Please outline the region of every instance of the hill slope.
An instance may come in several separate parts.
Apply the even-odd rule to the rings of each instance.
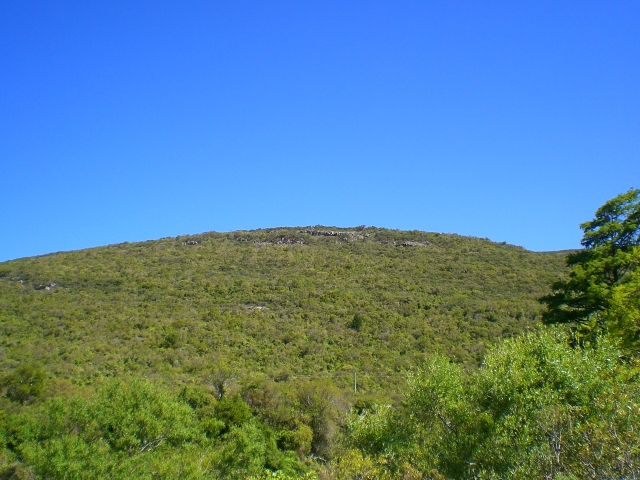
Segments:
[[[374,228],[336,229],[311,227],[269,229],[246,232],[212,233],[60,253],[0,263],[0,375],[31,359],[43,364],[57,377],[88,384],[96,377],[132,371],[180,385],[190,380],[205,381],[215,372],[224,371],[235,378],[262,373],[278,381],[305,376],[330,376],[337,385],[347,388],[357,371],[360,392],[390,391],[405,377],[403,372],[437,349],[472,367],[480,361],[486,345],[499,337],[515,335],[536,323],[540,308],[536,299],[547,292],[551,282],[564,274],[564,254],[531,252],[521,248],[472,237]]]

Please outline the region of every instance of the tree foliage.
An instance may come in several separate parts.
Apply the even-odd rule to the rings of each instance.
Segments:
[[[640,257],[640,190],[633,189],[608,201],[598,209],[593,220],[581,224],[584,234],[581,242],[585,249],[567,257],[567,264],[570,269],[569,279],[553,283],[553,292],[541,299],[548,307],[542,318],[547,323],[567,323],[575,325],[578,340],[592,343],[604,333],[615,335],[626,349],[637,348],[640,337],[640,290],[638,290]]]
[[[348,423],[348,445],[365,455],[352,473],[364,475],[374,465],[389,478],[399,478],[401,472],[421,472],[417,478],[499,478],[519,479],[540,478],[634,478],[640,474],[640,387],[637,367],[620,361],[621,352],[606,340],[598,349],[575,349],[568,346],[565,334],[560,331],[546,331],[503,342],[489,353],[482,368],[470,374],[444,357],[436,356],[410,377],[406,403],[399,409],[383,406],[352,416]]]
[[[107,381],[94,396],[55,397],[3,417],[0,430],[3,434],[4,456],[0,456],[0,478],[6,478],[19,472],[39,478],[62,478],[71,479],[108,478],[120,479],[139,478],[234,478],[263,477],[265,471],[280,472],[284,478],[304,475],[310,469],[301,463],[297,454],[278,447],[278,433],[253,416],[248,406],[239,397],[195,407],[186,402],[183,394],[175,395],[147,380],[134,377]],[[211,419],[226,427],[211,435]]]

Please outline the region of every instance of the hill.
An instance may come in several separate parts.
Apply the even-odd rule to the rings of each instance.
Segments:
[[[358,393],[392,396],[405,377],[405,371],[437,351],[452,357],[472,369],[480,363],[487,345],[499,338],[516,335],[536,325],[541,308],[536,299],[548,292],[550,283],[565,274],[564,254],[554,252],[538,253],[484,239],[455,235],[358,227],[349,229],[316,226],[201,234],[58,253],[0,263],[0,375],[13,371],[20,364],[36,360],[55,378],[83,386],[99,378],[134,372],[176,386],[191,382],[210,385],[240,383],[261,375],[277,382],[326,376],[341,389],[353,388],[353,376],[357,373]]]

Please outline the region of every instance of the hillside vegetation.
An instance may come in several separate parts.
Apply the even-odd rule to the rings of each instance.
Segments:
[[[55,254],[0,263],[0,324],[3,335],[0,356],[0,479],[307,479],[324,480],[565,479],[640,478],[640,190],[632,189],[602,204],[591,221],[581,224],[583,250],[541,254],[479,238],[369,228],[339,229],[322,227],[207,234]]]
[[[387,462],[384,452],[360,445],[352,416],[377,411],[376,405],[400,405],[406,397],[406,375],[439,352],[470,374],[477,370],[489,345],[538,327],[543,309],[537,299],[550,292],[551,282],[567,277],[563,253],[539,253],[474,237],[370,228],[339,229],[319,226],[196,235],[53,254],[1,263],[0,273],[0,478],[317,478],[361,477],[368,471],[374,479],[405,467]],[[406,458],[391,451],[392,458]]]
[[[470,367],[478,364],[488,344],[502,337],[516,335],[536,324],[541,308],[537,301],[565,271],[563,254],[530,252],[518,247],[470,237],[368,228],[346,230],[317,227],[313,229],[272,229],[247,232],[213,233],[89,249],[16,260],[0,264],[0,332],[2,336],[0,372],[8,372],[27,360],[39,361],[53,376],[85,385],[98,377],[134,371],[175,384],[207,380],[214,370],[227,370],[237,377],[260,372],[278,380],[303,376],[329,376],[340,386],[352,385],[354,372],[358,373],[359,388],[363,391],[381,390],[389,394],[408,368],[437,350]]]

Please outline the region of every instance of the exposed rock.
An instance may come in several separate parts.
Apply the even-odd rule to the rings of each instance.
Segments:
[[[201,241],[191,240],[189,241],[182,242],[182,245],[199,245]]]
[[[341,240],[349,241],[353,240],[362,239],[369,237],[369,234],[363,234],[358,232],[352,231],[344,231],[322,230],[308,229],[306,230],[299,230],[300,233],[308,234],[314,236],[338,237]]]
[[[278,241],[275,242],[276,245],[295,244],[304,244],[304,241],[301,239],[297,239],[285,237],[281,237]]]
[[[422,247],[430,245],[430,242],[426,241],[425,242],[407,241],[406,241],[398,243],[394,242],[395,246],[408,247],[417,247],[422,246]]]
[[[262,310],[267,308],[266,306],[256,305],[245,305],[246,309],[250,311],[259,310],[257,311]]]
[[[301,230],[300,233],[304,233],[309,234],[313,236],[332,236],[330,237],[337,236],[346,235],[349,233],[347,232],[342,232],[330,230],[317,230],[311,229],[309,230]]]
[[[427,241],[422,242],[410,241],[403,241],[399,242],[395,241],[382,241],[378,243],[395,246],[402,247],[423,247],[431,245],[431,243]]]
[[[301,239],[298,239],[286,237],[282,237],[275,241],[254,241],[254,244],[258,246],[277,245],[292,245],[296,244],[303,245],[305,240]]]

